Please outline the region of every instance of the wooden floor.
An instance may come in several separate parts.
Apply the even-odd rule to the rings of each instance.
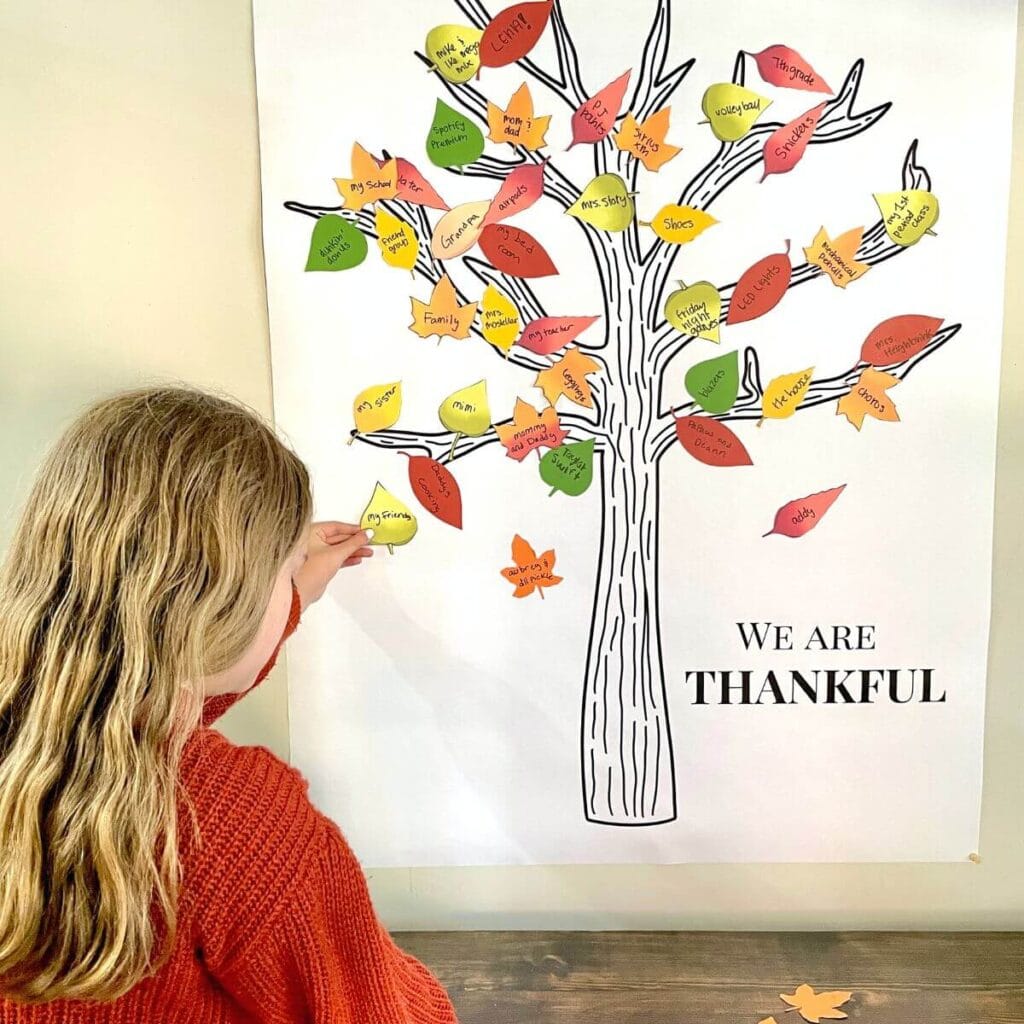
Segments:
[[[795,1011],[788,1014],[779,994],[805,982],[819,990],[848,989],[855,994],[844,1008],[852,1021],[882,1024],[1024,1024],[1024,933],[848,932],[841,933],[703,932],[466,932],[422,933],[396,934],[399,944],[428,964],[449,990],[462,1024],[754,1024],[771,1015],[781,1024],[803,1024]]]

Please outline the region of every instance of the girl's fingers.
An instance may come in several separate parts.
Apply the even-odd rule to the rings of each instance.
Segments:
[[[368,531],[358,530],[352,536],[337,541],[322,553],[324,557],[329,557],[330,561],[339,566],[345,563],[348,558],[356,556],[362,550],[368,550],[368,542],[371,535]]]

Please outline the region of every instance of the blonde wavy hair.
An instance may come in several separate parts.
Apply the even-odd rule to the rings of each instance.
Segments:
[[[185,742],[202,717],[198,680],[234,664],[255,638],[278,572],[307,525],[311,505],[307,469],[257,416],[237,403],[189,388],[162,387],[123,393],[92,406],[59,440],[40,470],[0,573],[0,992],[21,1002],[44,1002],[58,998],[111,999],[125,993],[162,963],[174,942],[181,871],[178,855],[178,767]]]

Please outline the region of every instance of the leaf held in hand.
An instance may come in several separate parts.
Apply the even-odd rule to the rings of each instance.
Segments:
[[[632,71],[627,71],[580,105],[574,113],[571,120],[572,140],[569,148],[578,144],[590,144],[600,142],[611,130],[619,114]]]
[[[787,240],[784,252],[772,254],[756,262],[741,275],[733,291],[726,320],[727,324],[746,322],[766,314],[780,302],[789,287],[792,274],[792,265],[789,256],[790,245]]]
[[[576,404],[589,408],[593,407],[593,400],[587,376],[600,370],[600,364],[577,348],[572,348],[549,368],[538,372],[534,385],[540,389],[551,406],[555,406],[559,398],[563,396]]]
[[[584,441],[563,445],[548,452],[540,459],[539,470],[541,479],[552,488],[549,496],[559,491],[573,497],[581,495],[591,486],[593,473],[594,439],[590,438]]]
[[[734,351],[693,365],[686,373],[684,383],[686,390],[698,405],[708,413],[721,414],[731,409],[737,399],[739,384],[739,369],[738,352]]]
[[[647,170],[655,172],[681,152],[681,148],[666,143],[665,139],[669,126],[670,108],[666,107],[654,113],[642,123],[638,123],[631,113],[627,113],[621,126],[612,138],[619,149],[628,152],[640,160]]]
[[[751,54],[754,58],[761,78],[769,84],[779,87],[830,94],[832,90],[807,61],[796,51],[784,45],[778,44],[767,47],[758,53]]]
[[[906,361],[923,351],[934,337],[943,323],[943,319],[923,315],[907,314],[885,319],[873,329],[863,343],[860,357],[862,361],[877,366],[885,366]]]
[[[515,586],[514,597],[519,598],[527,597],[536,590],[540,597],[544,597],[543,588],[554,586],[562,582],[563,577],[552,575],[556,557],[554,550],[548,550],[538,557],[531,545],[516,533],[512,542],[512,559],[515,565],[501,570],[501,575]]]
[[[495,430],[501,443],[506,449],[508,457],[520,462],[532,451],[537,451],[539,457],[541,447],[552,449],[561,446],[567,434],[560,426],[558,416],[553,407],[549,407],[540,413],[529,403],[517,397],[513,418],[510,423],[495,425]]]
[[[821,268],[834,285],[844,289],[848,283],[861,277],[871,268],[871,264],[858,261],[855,257],[863,236],[863,227],[852,228],[832,240],[823,226],[816,234],[811,246],[803,248],[808,263],[816,265]]]
[[[337,214],[327,214],[317,219],[313,228],[305,271],[340,271],[356,267],[364,261],[368,252],[367,239],[352,222]]]
[[[458,529],[462,529],[462,507],[461,492],[457,482],[451,472],[437,461],[427,456],[410,456],[408,468],[409,482],[415,497],[426,510],[441,521]]]
[[[550,355],[575,341],[582,333],[600,318],[596,316],[580,316],[576,317],[545,317],[534,320],[524,328],[518,345],[540,355]]]
[[[480,56],[482,67],[503,67],[522,59],[536,45],[550,17],[554,0],[532,0],[513,5],[501,11],[491,19],[485,28],[480,43]]]
[[[434,117],[426,138],[426,151],[432,163],[443,168],[464,166],[477,160],[484,150],[484,139],[482,131],[468,116],[457,111],[438,99],[436,104]]]
[[[353,417],[357,433],[364,434],[393,427],[400,415],[402,402],[402,392],[401,381],[367,387],[353,399]]]
[[[775,130],[764,143],[763,152],[764,171],[760,180],[762,183],[769,175],[789,172],[800,162],[814,133],[816,126],[826,107],[826,103],[822,103]]]
[[[489,129],[488,139],[497,143],[505,142],[523,146],[526,150],[535,151],[546,145],[545,136],[552,116],[548,115],[538,117],[534,116],[534,103],[527,84],[523,83],[511,98],[507,108],[503,110],[488,100],[487,117]]]
[[[899,421],[899,416],[892,400],[887,394],[887,390],[901,382],[898,377],[870,367],[863,371],[851,391],[837,401],[836,415],[845,415],[848,421],[859,431],[862,427],[865,415],[882,421],[893,422]]]
[[[544,248],[533,236],[519,228],[505,224],[488,224],[479,237],[479,248],[494,268],[510,275],[523,278],[533,278],[556,275],[558,271]]]
[[[393,547],[407,544],[415,535],[418,528],[417,520],[408,507],[377,482],[373,494],[360,519],[360,528],[364,530],[370,529],[374,531],[370,544],[387,546],[393,554]]]
[[[476,302],[460,306],[455,288],[450,279],[445,273],[434,287],[429,302],[425,303],[415,297],[411,297],[411,304],[413,320],[409,328],[420,337],[425,338],[435,335],[439,337],[450,337],[456,339],[468,338],[477,308]]]
[[[736,435],[725,425],[714,419],[697,416],[676,417],[675,427],[678,440],[684,449],[697,460],[707,465],[715,467],[731,467],[753,465],[752,461],[745,447]]]
[[[836,991],[815,993],[814,989],[806,984],[802,984],[791,994],[780,994],[781,999],[799,1012],[802,1017],[811,1024],[818,1024],[821,1020],[844,1019],[849,1016],[837,1008],[852,998],[852,991]]]
[[[777,511],[772,530],[762,536],[766,537],[775,534],[791,538],[796,538],[802,536],[814,528],[846,487],[844,485],[788,502]]]

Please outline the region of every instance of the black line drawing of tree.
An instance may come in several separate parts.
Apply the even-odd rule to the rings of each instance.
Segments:
[[[589,822],[619,826],[647,826],[667,823],[677,818],[676,778],[659,621],[659,466],[664,455],[678,446],[674,416],[697,411],[693,403],[667,408],[661,390],[667,367],[696,339],[669,326],[661,312],[678,248],[659,239],[645,243],[635,220],[625,231],[611,235],[577,219],[591,250],[603,297],[604,336],[597,343],[578,340],[577,345],[602,368],[592,379],[594,408],[558,414],[570,441],[594,438],[602,505],[590,639],[583,682],[580,747],[584,815]],[[640,122],[666,105],[694,66],[693,58],[667,70],[672,0],[655,0],[655,11],[624,107]],[[727,188],[761,164],[764,141],[782,122],[761,120],[737,142],[722,142],[716,154],[683,186],[677,203],[708,211]],[[855,61],[839,89],[827,102],[808,145],[831,145],[864,133],[890,109],[888,102],[857,113],[854,108],[864,72],[864,59]],[[578,56],[559,1],[554,0],[550,20],[559,66],[551,73],[527,56],[517,64],[574,110],[592,95],[583,84]],[[480,437],[394,429],[359,436],[358,441],[381,448],[458,460],[499,441],[493,428]],[[529,281],[505,274],[476,256],[454,259],[482,285],[493,284],[511,298],[525,322],[547,315]],[[757,352],[750,346],[743,352],[740,393],[731,411],[713,417],[724,422],[760,419],[763,389]],[[613,145],[610,134],[593,148],[593,174],[615,173],[635,192],[640,161]],[[867,364],[858,363],[840,374],[813,380],[797,413],[837,400],[849,392]],[[544,155],[513,145],[514,160],[485,155],[456,173],[499,181],[526,162],[540,163]],[[865,230],[855,259],[874,267],[906,250],[890,240],[880,219]],[[566,211],[582,190],[549,159],[546,165],[544,196]],[[481,123],[487,123],[487,101],[472,82],[456,85],[436,76],[458,106]],[[316,218],[330,213],[350,216],[368,237],[375,237],[374,213],[288,201],[285,209]],[[920,353],[883,370],[901,379],[950,340],[962,325],[944,325]],[[421,240],[430,240],[432,228],[425,208],[402,200],[381,200],[383,206],[416,227]],[[917,161],[917,140],[908,147],[902,166],[902,188],[932,190],[928,172]],[[555,359],[515,347],[506,361],[532,374],[548,368]],[[422,244],[413,274],[435,285],[445,270]],[[452,0],[470,24],[481,29],[492,19],[481,0]],[[790,290],[823,274],[818,265],[794,264]],[[744,85],[746,64],[743,50],[733,64],[732,83]],[[736,282],[719,287],[724,320]]]

